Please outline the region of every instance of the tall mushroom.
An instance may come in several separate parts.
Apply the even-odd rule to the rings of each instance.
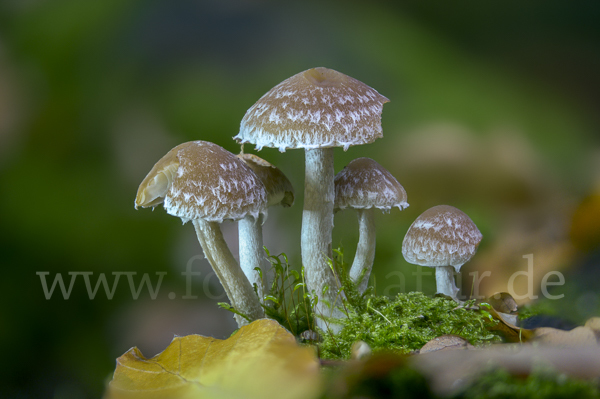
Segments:
[[[462,211],[454,207],[446,205],[440,205],[431,208],[422,213],[411,225],[403,241],[402,250],[404,258],[410,263],[424,266],[435,267],[437,291],[441,293],[456,299],[458,289],[455,284],[454,277],[454,271],[459,272],[462,265],[470,260],[475,253],[482,239],[482,235],[471,219]]]
[[[265,217],[261,216],[257,219],[249,215],[238,222],[239,234],[239,258],[241,267],[252,285],[256,284],[259,297],[262,300],[271,280],[268,271],[264,266],[265,253],[263,247],[262,225]],[[261,158],[255,155],[242,153],[237,156],[244,161],[255,173],[263,183],[267,192],[267,207],[279,204],[286,208],[294,204],[294,190],[291,183],[280,169]],[[261,269],[262,280],[256,268]]]
[[[366,290],[369,278],[374,263],[376,240],[374,207],[388,213],[394,206],[403,211],[408,205],[406,192],[400,183],[388,171],[375,161],[369,158],[359,158],[352,161],[341,171],[335,177],[335,209],[353,208],[357,211],[359,226],[359,240],[354,260],[350,272],[350,278],[355,282],[360,293]]]
[[[305,148],[305,185],[301,240],[302,256],[308,288],[320,297],[316,310],[316,315],[342,317],[342,313],[335,310],[338,284],[327,262],[327,257],[331,257],[334,196],[334,174],[333,147],[343,147],[345,151],[350,146],[370,143],[382,136],[381,115],[383,104],[390,101],[370,87],[355,79],[334,70],[318,67],[296,74],[277,85],[260,98],[246,113],[241,123],[239,135],[233,137],[240,142],[255,144],[258,150],[265,146],[276,148],[283,152],[287,149]],[[318,326],[326,329],[327,323],[318,319]]]
[[[204,141],[195,141],[178,145],[157,162],[139,186],[134,207],[154,207],[162,203],[168,214],[181,218],[184,223],[191,220],[205,255],[219,279],[233,307],[253,320],[264,317],[264,311],[251,285],[230,251],[223,237],[219,224],[226,219],[238,220],[250,215],[256,219],[266,210],[267,194],[263,184],[253,171],[242,161],[233,154],[215,144]],[[247,324],[247,320],[235,314],[239,326]]]

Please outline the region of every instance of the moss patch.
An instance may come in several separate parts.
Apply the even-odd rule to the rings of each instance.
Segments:
[[[459,305],[455,301],[442,297],[429,297],[420,292],[410,292],[390,298],[384,296],[370,297],[363,297],[361,301],[351,300],[345,302],[345,309],[349,319],[342,320],[344,327],[337,335],[322,331],[323,342],[320,346],[320,357],[327,359],[346,359],[350,357],[352,344],[359,340],[366,342],[374,352],[389,351],[400,353],[408,353],[419,349],[430,340],[446,334],[455,334],[463,337],[474,345],[480,345],[500,341],[499,337],[488,329],[494,322],[484,313],[470,308],[472,301]]]

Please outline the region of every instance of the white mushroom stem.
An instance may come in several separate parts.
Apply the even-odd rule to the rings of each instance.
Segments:
[[[241,313],[249,317],[251,321],[262,318],[264,318],[264,311],[260,304],[259,300],[250,283],[229,249],[223,237],[219,224],[216,222],[208,222],[202,219],[192,220],[197,236],[206,257],[220,281],[233,307]],[[238,315],[234,315],[239,327],[248,324],[248,320]]]
[[[357,285],[357,289],[361,294],[366,290],[372,268],[374,263],[376,240],[374,213],[373,208],[368,209],[357,209],[359,228],[359,239],[356,254],[350,272],[350,277]],[[359,281],[362,273],[364,277]]]
[[[456,269],[452,266],[435,266],[436,276],[436,286],[437,292],[451,297],[455,299],[457,298],[458,289],[455,284],[454,273]]]
[[[238,222],[239,240],[239,260],[241,268],[252,286],[256,285],[259,298],[262,303],[264,296],[267,280],[268,267],[265,264],[265,254],[263,246],[262,226],[263,216],[261,215],[256,219],[248,214],[247,216]],[[259,272],[255,269],[260,268],[262,275],[262,280]]]
[[[314,291],[319,298],[315,312],[316,316],[334,317],[338,318],[344,315],[335,308],[342,303],[337,294],[339,284],[328,264],[327,259],[332,257],[332,245],[333,211],[335,195],[334,190],[334,175],[333,148],[305,150],[305,180],[304,205],[302,221],[301,242],[302,261],[305,268],[307,285],[310,292]],[[323,329],[330,328],[337,331],[339,327],[325,320],[317,319],[317,325]],[[328,291],[324,294],[323,289],[328,286]]]

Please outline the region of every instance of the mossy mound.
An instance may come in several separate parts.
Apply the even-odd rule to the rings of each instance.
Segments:
[[[379,296],[364,297],[361,301],[345,302],[345,309],[349,317],[343,320],[343,329],[335,335],[328,331],[320,333],[324,340],[320,346],[320,357],[327,359],[350,359],[352,345],[359,340],[366,342],[374,352],[389,351],[405,354],[419,349],[430,340],[443,335],[450,334],[460,335],[474,345],[479,345],[500,341],[500,337],[487,329],[495,323],[486,312],[478,311],[471,301],[459,305],[454,301],[445,297],[429,297],[420,292],[399,294],[394,298]]]

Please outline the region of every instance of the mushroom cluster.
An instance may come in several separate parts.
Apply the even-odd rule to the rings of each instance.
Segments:
[[[260,150],[264,147],[278,148],[282,153],[288,149],[305,149],[305,173],[301,239],[301,251],[308,292],[318,298],[314,311],[319,328],[337,330],[341,327],[334,320],[345,316],[339,309],[344,294],[337,291],[341,283],[331,269],[333,216],[334,211],[352,208],[358,213],[359,242],[349,276],[362,294],[366,289],[375,257],[375,237],[374,208],[387,212],[396,206],[400,211],[408,207],[406,191],[390,172],[370,158],[356,158],[335,176],[333,148],[368,144],[382,137],[381,116],[383,105],[389,100],[367,85],[342,73],[326,68],[313,68],[294,75],[272,88],[248,109],[241,122],[239,132],[234,138],[239,144],[250,143]],[[240,326],[265,316],[264,307],[272,272],[267,266],[261,230],[269,207],[277,205],[288,207],[294,203],[294,188],[280,169],[255,155],[242,153],[236,156],[216,144],[204,141],[193,141],[176,146],[156,163],[139,187],[135,202],[136,207],[154,207],[162,203],[168,213],[194,225],[202,249],[236,311],[235,319]],[[408,262],[437,267],[438,291],[453,296],[457,295],[452,274],[475,253],[482,235],[466,215],[452,207],[442,206],[427,211],[414,222],[404,240],[403,253]],[[239,221],[239,263],[234,257],[223,238],[219,224],[225,220]]]
[[[367,85],[335,70],[320,67],[307,70],[290,77],[274,87],[259,99],[246,113],[242,120],[239,134],[233,138],[240,142],[254,144],[257,150],[267,147],[277,148],[281,151],[300,148],[305,150],[305,176],[301,242],[302,261],[306,271],[306,282],[309,289],[321,297],[315,310],[317,315],[338,318],[344,316],[337,309],[341,299],[335,288],[340,285],[327,262],[332,256],[333,211],[335,200],[333,147],[342,147],[345,151],[351,146],[371,143],[382,136],[381,115],[383,104],[389,100]],[[320,318],[317,324],[325,329],[325,322]]]

